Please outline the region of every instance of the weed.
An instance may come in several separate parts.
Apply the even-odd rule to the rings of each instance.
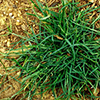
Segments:
[[[57,100],[62,97],[63,98],[68,100],[69,99],[76,95],[78,98],[87,97],[92,98],[96,98],[96,97],[92,91],[96,92],[97,88],[100,87],[100,39],[94,39],[98,36],[100,36],[100,31],[95,29],[95,24],[94,26],[95,20],[96,22],[98,18],[94,20],[93,19],[91,24],[89,19],[87,14],[98,9],[99,7],[96,8],[92,7],[82,11],[81,7],[77,7],[77,3],[72,0],[72,2],[68,2],[67,0],[62,0],[61,4],[56,7],[52,7],[44,6],[37,0],[36,0],[38,5],[37,5],[31,0],[33,4],[33,8],[34,14],[31,14],[27,13],[28,15],[32,15],[38,18],[39,22],[40,23],[33,22],[39,26],[39,33],[35,34],[33,29],[31,26],[31,30],[32,34],[28,33],[30,37],[30,38],[19,36],[22,38],[20,42],[21,42],[22,48],[21,46],[22,52],[22,53],[17,52],[17,55],[21,55],[16,59],[12,59],[12,61],[16,62],[16,65],[11,68],[15,69],[14,68],[21,71],[20,77],[23,77],[22,84],[22,89],[12,97],[12,98],[20,92],[28,88],[28,91],[25,92],[26,94],[24,98],[27,97],[31,100],[34,95],[36,95],[36,91],[39,89],[41,90],[39,94],[41,94],[48,90],[52,90],[52,92],[54,96]],[[60,90],[61,88],[64,92],[58,96],[55,92],[56,89]],[[41,16],[36,12],[34,7],[35,7],[40,11],[42,15]],[[50,9],[55,8],[59,9],[58,13]],[[25,45],[28,41],[29,45],[25,47]],[[37,45],[33,45],[34,42]],[[86,5],[90,5],[90,2],[89,4]]]

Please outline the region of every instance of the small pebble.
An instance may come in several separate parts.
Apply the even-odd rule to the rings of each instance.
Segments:
[[[15,2],[18,3],[18,1]]]
[[[96,1],[94,0],[88,0],[89,2],[94,3]]]
[[[23,28],[21,29],[26,30],[26,26],[24,24],[20,26]]]
[[[14,19],[14,16],[13,16],[10,18]]]
[[[5,11],[4,14],[6,14]]]
[[[16,5],[12,5],[14,6],[12,7],[16,9],[18,7]]]
[[[20,22],[20,20],[17,20],[17,22]]]
[[[12,13],[9,13],[9,16],[12,16]]]

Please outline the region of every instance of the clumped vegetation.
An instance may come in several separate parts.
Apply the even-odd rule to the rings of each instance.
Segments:
[[[41,90],[40,92],[41,96],[45,91],[53,90],[52,91],[56,100],[60,99],[61,97],[68,100],[69,99],[74,97],[75,95],[78,98],[98,98],[98,97],[94,95],[98,87],[100,87],[100,39],[95,38],[100,36],[100,30],[95,28],[95,22],[99,19],[89,19],[90,13],[94,11],[99,9],[100,7],[95,8],[93,7],[82,10],[81,9],[87,5],[90,5],[90,3],[82,6],[81,7],[77,7],[77,3],[72,0],[72,2],[68,2],[67,0],[62,0],[61,4],[55,7],[48,7],[47,4],[44,6],[37,0],[36,0],[38,5],[37,5],[31,0],[33,4],[33,8],[34,14],[30,14],[28,13],[26,14],[31,15],[37,17],[39,23],[33,22],[39,26],[39,33],[35,34],[33,29],[34,28],[30,27],[31,33],[26,33],[28,34],[30,38],[26,37],[19,37],[23,38],[18,42],[16,44],[20,43],[22,52],[23,53],[17,52],[16,55],[20,56],[16,59],[13,58],[12,61],[16,62],[16,65],[11,67],[10,69],[21,70],[20,76],[18,76],[23,78],[22,82],[22,86],[21,90],[17,93],[15,95],[19,93],[20,93],[27,88],[29,90],[25,92],[25,97],[22,98],[24,98],[28,97],[31,100],[34,95],[36,95],[36,91],[39,89]],[[64,92],[57,96],[57,92],[55,93],[56,88],[59,92],[61,88]],[[41,17],[35,10],[35,8],[37,8],[41,14]],[[58,9],[58,12],[53,11],[52,9]],[[24,44],[28,43],[29,45],[27,46]],[[13,95],[12,98],[14,97]]]

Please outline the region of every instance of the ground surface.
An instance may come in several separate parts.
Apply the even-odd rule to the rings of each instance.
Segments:
[[[34,25],[31,21],[32,20],[37,20],[34,17],[30,16],[27,17],[26,12],[33,13],[32,8],[32,2],[31,4],[30,0],[0,0],[0,52],[6,53],[6,49],[7,50],[11,49],[13,45],[12,43],[13,43],[20,40],[20,38],[12,34],[9,34],[8,29],[7,31],[7,26],[11,27],[10,31],[13,33],[22,35],[23,36],[28,35],[24,32],[25,30],[29,31],[29,28],[28,23],[33,26],[33,30],[34,28],[36,35],[38,32],[38,27]],[[2,59],[1,55],[0,57],[1,57],[0,59],[2,63],[0,63],[0,84],[4,83],[2,84],[4,85],[0,85],[0,99],[7,98],[9,98],[20,89],[20,83],[19,83],[10,77],[13,76],[17,77],[19,75],[19,71],[8,74],[4,68],[5,67],[3,66],[8,67],[14,64],[13,63],[9,61]],[[47,96],[47,94],[44,94],[43,100],[54,100],[54,97],[52,96],[52,92],[49,92]],[[96,6],[94,7],[100,6],[100,0],[96,0],[91,6]],[[94,11],[91,17],[90,15],[90,20],[93,17],[97,18],[100,12],[99,13],[95,12]],[[57,2],[58,4],[59,0],[49,0],[49,6],[53,6],[51,5],[56,2]],[[97,28],[100,28],[100,20],[98,20],[95,24],[96,29]],[[81,0],[79,6],[87,3],[89,1],[85,0]],[[20,100],[20,98],[24,95],[19,95],[15,97],[14,100]],[[18,48],[20,46],[18,45],[14,48]],[[100,91],[98,88],[97,95]],[[40,100],[38,95],[38,99],[33,99],[36,100]],[[40,1],[43,3],[43,1],[41,0]],[[4,63],[4,66],[1,64]],[[34,0],[33,0],[34,2],[36,1]],[[85,9],[84,7],[83,11]],[[99,98],[98,100],[100,100]]]

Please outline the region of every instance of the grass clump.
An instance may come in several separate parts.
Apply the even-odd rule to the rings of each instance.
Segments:
[[[28,15],[32,15],[38,18],[39,19],[39,23],[35,23],[39,26],[39,34],[35,34],[33,28],[31,28],[31,30],[32,34],[27,33],[30,37],[31,38],[23,37],[19,42],[21,43],[22,47],[22,53],[18,53],[16,54],[21,55],[16,59],[12,60],[16,62],[16,66],[11,67],[21,71],[20,77],[23,77],[22,86],[22,88],[19,92],[28,88],[28,91],[24,92],[26,93],[24,98],[27,97],[31,100],[32,100],[33,96],[36,95],[36,90],[40,88],[40,94],[48,90],[52,90],[53,93],[55,98],[56,99],[61,97],[65,99],[69,99],[76,95],[79,98],[83,98],[87,97],[92,98],[97,98],[94,94],[96,91],[99,86],[100,88],[100,39],[94,39],[99,36],[100,36],[100,31],[95,29],[95,19],[92,20],[93,23],[90,23],[88,16],[90,16],[88,13],[98,9],[98,8],[91,7],[93,8],[88,8],[82,12],[81,7],[77,7],[77,3],[73,1],[71,2],[66,1],[68,0],[62,0],[61,4],[56,7],[52,7],[44,6],[37,0],[36,0],[38,5],[37,5],[31,0],[33,4],[33,8],[34,14],[29,14],[28,12]],[[58,96],[55,92],[56,89],[62,89],[63,93]],[[41,12],[42,16],[38,15],[34,7],[35,7]],[[52,8],[60,10],[58,12],[54,12]],[[29,43],[29,47],[25,46],[25,43]],[[23,45],[25,49],[25,51],[24,52]],[[35,45],[32,44],[35,43]],[[86,4],[89,5],[91,4]]]

